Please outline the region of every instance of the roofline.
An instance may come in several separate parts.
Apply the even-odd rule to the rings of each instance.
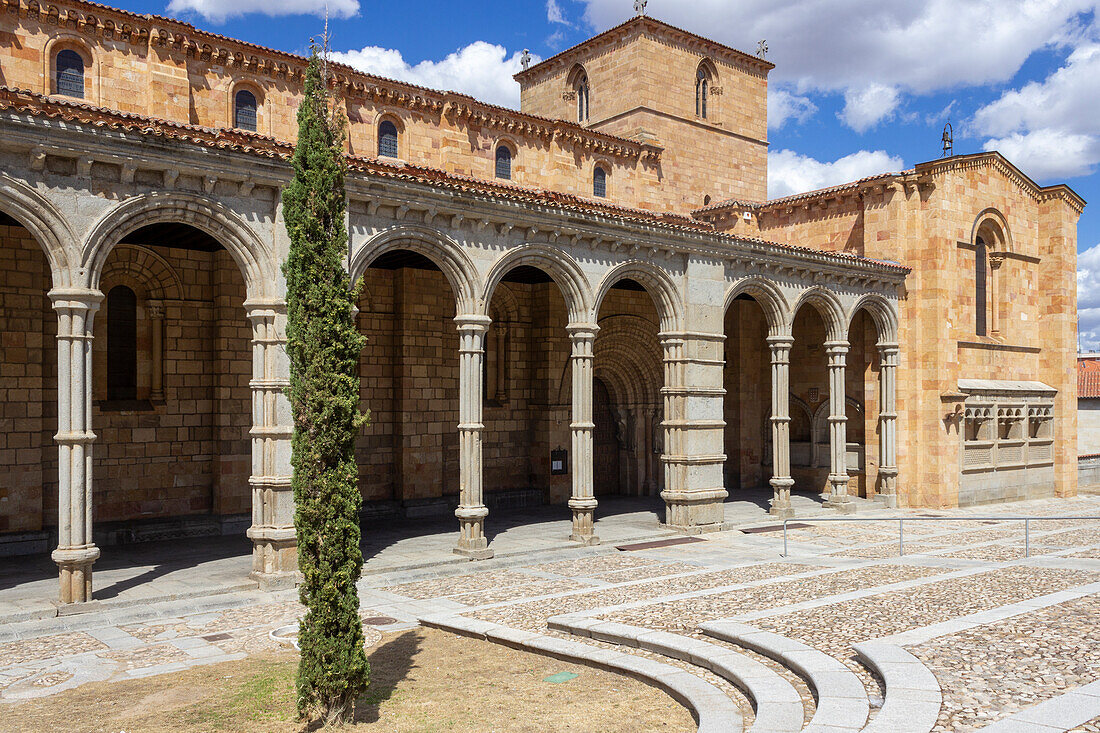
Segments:
[[[389,86],[438,96],[441,103],[457,101],[475,105],[516,119],[550,127],[564,127],[582,136],[601,139],[659,156],[659,148],[608,133],[594,130],[569,120],[545,117],[490,103],[460,92],[435,89],[368,73],[338,62],[333,62],[329,65],[336,70],[336,81],[349,89],[355,87],[354,80],[361,79],[379,86]],[[203,30],[188,22],[160,15],[140,14],[88,0],[53,0],[63,8],[67,6],[90,11],[102,26],[103,13],[111,13],[147,27],[148,42],[153,45],[155,31],[184,34],[199,50],[203,44],[198,41],[210,41],[252,49],[286,63],[300,66],[295,72],[303,77],[308,63],[307,57]],[[28,4],[28,0],[5,0],[24,9]],[[254,72],[261,76],[264,72]]]
[[[713,225],[682,214],[637,209],[589,199],[573,194],[452,174],[444,170],[401,162],[347,155],[349,169],[359,174],[400,180],[440,188],[461,189],[499,199],[553,206],[566,210],[613,217],[623,221],[653,226],[675,232],[705,236],[716,245],[739,243],[743,245],[766,247],[839,266],[855,266],[878,271],[888,278],[904,278],[912,269],[900,264],[856,255],[770,241],[760,238],[739,236],[717,231]],[[240,131],[195,126],[71,102],[56,100],[34,93],[0,87],[0,110],[35,117],[60,118],[63,122],[100,129],[104,127],[145,137],[167,138],[186,144],[199,145],[219,151],[240,153],[286,164],[293,152],[294,144],[271,137]]]
[[[736,199],[729,199],[693,210],[692,215],[698,217],[735,209],[761,211],[810,200],[834,196],[869,186],[876,185],[908,176],[934,175],[938,172],[981,160],[990,160],[1004,164],[1012,173],[1020,178],[1022,183],[1036,193],[1051,196],[1064,195],[1079,213],[1087,205],[1086,201],[1067,184],[1055,184],[1048,186],[1040,186],[998,151],[986,151],[979,153],[958,155],[917,164],[913,168],[899,172],[888,172],[833,186],[761,202],[753,202]]]
[[[774,69],[775,65],[765,60],[686,30],[649,16],[635,16],[601,33],[562,51],[514,75],[514,79],[522,84],[524,79],[550,64],[559,62],[566,57],[575,54],[586,47],[602,41],[607,37],[633,25],[642,25],[649,24],[658,28],[663,28],[683,34],[711,46],[718,51],[732,55],[739,60],[766,72]]]

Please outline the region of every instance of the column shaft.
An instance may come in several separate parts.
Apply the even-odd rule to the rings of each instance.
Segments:
[[[165,398],[163,384],[163,343],[164,321],[164,304],[160,301],[150,301],[148,305],[148,311],[151,323],[151,384],[150,399],[154,402],[162,402]]]
[[[252,323],[253,374],[250,384],[252,395],[252,425],[250,432],[252,447],[252,471],[249,481],[252,491],[252,525],[246,533],[253,543],[253,567],[250,575],[264,590],[294,586],[298,576],[295,527],[294,523],[295,507],[292,484],[291,445],[293,418],[286,390],[289,385],[290,364],[286,349],[286,306],[282,300],[246,301],[247,316]]]
[[[897,478],[898,474],[897,461],[896,427],[897,421],[896,394],[896,375],[898,363],[898,344],[879,344],[881,368],[880,375],[880,455],[879,481],[876,498],[891,507],[897,507]]]
[[[59,565],[59,601],[64,604],[92,601],[92,565],[101,553],[92,538],[92,444],[96,437],[91,428],[92,352],[92,323],[103,297],[99,291],[88,289],[54,289],[49,293],[58,316],[58,431],[55,437],[59,447],[59,543],[51,558]]]
[[[586,545],[600,544],[594,530],[594,515],[597,504],[594,494],[594,468],[593,376],[594,354],[594,344],[598,328],[593,325],[569,325],[567,329],[571,338],[572,396],[571,445],[573,458],[572,495],[569,502],[573,517],[573,525],[570,539]]]
[[[460,483],[460,504],[455,513],[460,523],[460,538],[454,553],[475,559],[486,559],[493,556],[484,533],[484,521],[488,514],[483,497],[482,457],[484,348],[485,336],[491,321],[487,316],[461,315],[455,318],[460,338],[459,413]]]
[[[773,336],[768,338],[771,356],[772,378],[772,414],[771,418],[773,473],[770,483],[773,489],[770,511],[772,515],[783,518],[794,515],[789,494],[795,482],[790,474],[790,435],[789,390],[790,353],[794,341],[788,336]]]
[[[843,513],[850,513],[855,510],[848,492],[849,475],[847,475],[846,404],[845,382],[846,358],[849,348],[847,341],[831,341],[824,344],[828,358],[830,414],[829,418],[831,459],[829,480],[830,492],[824,506],[837,509]]]

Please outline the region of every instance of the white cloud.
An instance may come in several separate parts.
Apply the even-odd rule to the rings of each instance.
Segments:
[[[573,26],[566,18],[557,0],[547,0],[546,5],[547,19],[550,23],[554,23]]]
[[[1027,173],[1039,180],[1087,175],[1100,163],[1100,115],[1097,101],[1100,97],[1100,44],[1088,43],[1076,49],[1062,66],[1044,80],[1029,83],[1018,89],[1011,90],[976,112],[971,125],[975,132],[989,137],[984,145],[986,150],[997,149]]]
[[[850,0],[827,2],[820,0],[694,0],[687,2],[650,3],[653,16],[752,53],[759,39],[768,39],[769,59],[777,65],[771,80],[797,84],[802,91],[812,89],[831,91],[863,88],[872,83],[919,93],[970,85],[1009,81],[1031,54],[1040,48],[1076,41],[1088,19],[1081,14],[1100,8],[1099,0],[924,0],[917,2]],[[631,5],[623,0],[585,0],[587,20],[599,31],[629,17]]]
[[[1078,306],[1080,339],[1082,347],[1086,350],[1100,350],[1100,244],[1078,254]]]
[[[860,133],[867,131],[881,122],[892,118],[900,103],[898,89],[877,83],[872,83],[860,89],[850,89],[845,92],[845,108],[837,115],[846,125]]]
[[[519,104],[519,85],[511,77],[521,70],[521,51],[510,55],[504,47],[478,40],[438,61],[426,60],[414,65],[408,64],[398,50],[369,46],[357,51],[335,52],[332,59],[371,74],[399,80],[439,90],[448,90],[464,93],[486,102],[516,108]],[[540,59],[533,55],[532,62],[537,63]]]
[[[768,95],[768,130],[777,130],[781,128],[789,121],[802,123],[809,119],[818,109],[807,96],[795,94],[782,89],[770,88]]]
[[[899,171],[904,168],[903,160],[881,150],[873,151],[862,150],[831,162],[821,162],[811,157],[802,155],[790,150],[780,150],[768,153],[768,198],[777,198],[845,183],[881,173]]]
[[[219,23],[229,18],[255,13],[271,16],[302,15],[313,15],[324,18],[326,10],[331,18],[349,18],[358,14],[360,7],[358,0],[232,0],[172,0],[165,11],[169,13],[184,13],[193,12],[212,22]]]

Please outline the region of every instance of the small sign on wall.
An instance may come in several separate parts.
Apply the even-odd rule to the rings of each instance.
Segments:
[[[563,475],[568,474],[568,451],[562,447],[551,451],[551,475]]]

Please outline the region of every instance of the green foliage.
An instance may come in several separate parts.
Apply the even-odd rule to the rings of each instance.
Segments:
[[[351,715],[356,700],[367,687],[369,674],[356,587],[363,561],[360,546],[358,473],[353,442],[366,417],[359,410],[358,362],[364,341],[353,320],[355,290],[342,263],[348,239],[345,223],[345,159],[343,153],[345,124],[322,79],[322,60],[315,51],[310,60],[298,120],[298,141],[293,157],[294,178],[283,193],[284,217],[291,244],[283,269],[287,284],[287,348],[290,359],[290,386],[288,392],[294,419],[292,454],[301,602],[308,608],[298,636],[301,652],[297,678],[299,714],[303,717],[319,716],[329,723],[341,723]]]

